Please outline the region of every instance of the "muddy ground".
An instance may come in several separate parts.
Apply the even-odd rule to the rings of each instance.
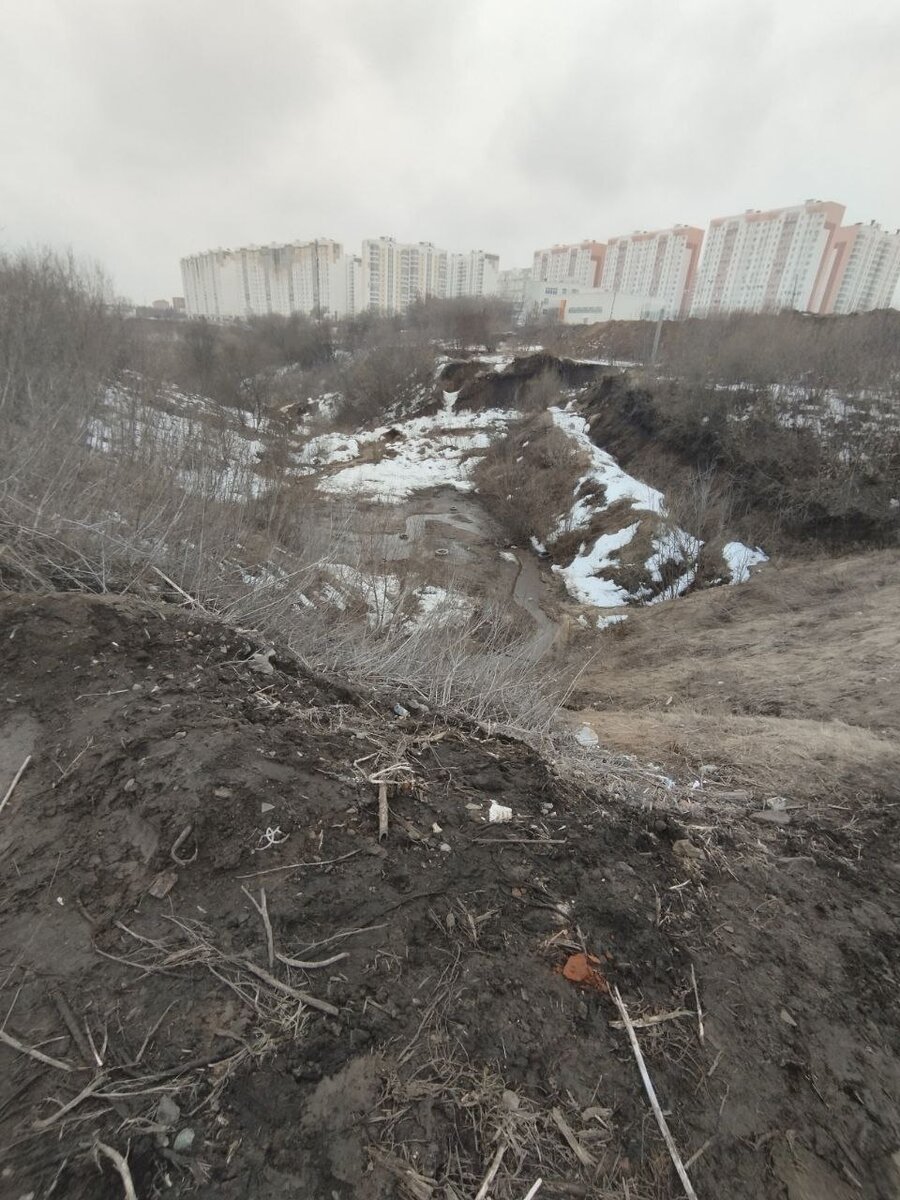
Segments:
[[[252,661],[253,639],[180,609],[102,597],[67,595],[0,599],[0,800],[27,755],[32,758],[0,814],[0,1197],[121,1198],[129,1174],[137,1197],[380,1198],[521,1200],[541,1177],[540,1196],[660,1198],[683,1195],[644,1095],[632,1051],[606,987],[618,987],[633,1019],[682,1012],[637,1034],[699,1198],[817,1200],[900,1197],[897,988],[898,878],[894,810],[752,821],[718,804],[688,803],[611,772],[569,781],[529,747],[433,716],[395,717],[390,698],[364,699],[277,656],[273,675]],[[582,953],[593,956],[588,987],[562,973]],[[388,782],[388,836],[378,842],[378,783]],[[488,823],[492,802],[512,808],[512,823]],[[692,972],[704,1017],[698,1026]]]

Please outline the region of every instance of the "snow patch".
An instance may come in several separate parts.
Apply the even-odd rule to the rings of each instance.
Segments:
[[[724,547],[722,552],[729,569],[731,583],[736,584],[745,582],[749,579],[752,568],[768,561],[768,556],[759,548],[752,548],[740,542],[729,542]]]

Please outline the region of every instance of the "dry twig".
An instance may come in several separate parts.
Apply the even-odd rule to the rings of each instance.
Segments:
[[[387,792],[387,784],[384,780],[378,783],[378,840],[383,841],[386,837],[388,833],[388,826],[389,816]]]
[[[582,1145],[565,1119],[561,1111],[557,1106],[551,1110],[550,1117],[581,1164],[586,1167],[592,1167],[596,1165],[596,1161],[593,1157]]]
[[[76,1069],[70,1064],[44,1054],[40,1051],[24,1044],[0,1028],[0,1041],[13,1049],[38,1061],[62,1071],[71,1072]]]
[[[474,1200],[485,1200],[488,1194],[491,1184],[499,1169],[508,1146],[508,1142],[503,1142],[499,1146],[477,1193]]]
[[[698,1200],[665,1118],[647,1069],[632,1022],[617,987],[613,987],[612,996],[619,1011],[630,1041],[642,1080],[659,1128],[687,1196],[689,1200]]]
[[[702,1011],[700,1003],[694,966],[691,963],[691,978],[696,1006],[696,1012],[698,1023],[698,1035],[701,1046],[703,1045],[705,1036]]]
[[[242,890],[253,905],[263,921],[266,937],[268,964],[271,971],[274,966],[275,956],[273,931],[268,913],[265,889],[261,887],[260,894],[260,899],[258,903],[248,889],[242,886]]]
[[[126,1157],[112,1147],[98,1140],[94,1146],[95,1155],[99,1153],[104,1155],[112,1162],[122,1179],[126,1200],[137,1200],[137,1195]]]
[[[681,1009],[632,1020],[631,1025],[635,1029],[649,1028],[671,1020],[694,1016],[692,1010]],[[610,1027],[614,1029],[622,1029],[627,1028],[622,1020],[614,1020],[609,1022]]]
[[[2,812],[13,793],[16,787],[32,759],[32,757],[29,753],[18,770],[7,790],[0,805],[0,814]]]
[[[177,865],[182,866],[189,865],[197,859],[199,850],[196,846],[193,855],[188,858],[183,858],[179,856],[177,852],[181,846],[191,834],[193,827],[189,824],[181,832],[172,847],[170,853],[171,858]]]
[[[332,859],[306,862],[298,862],[270,868],[260,871],[235,877],[239,880],[250,879],[270,874],[302,868],[321,867],[332,865],[344,861],[362,852],[359,848],[348,853]]]
[[[307,961],[292,959],[278,952],[276,956],[279,962],[290,967],[305,970],[310,970],[328,967],[349,957],[349,952],[343,952],[322,960],[314,961]]]

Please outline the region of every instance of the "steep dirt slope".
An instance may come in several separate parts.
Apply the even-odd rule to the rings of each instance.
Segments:
[[[472,1198],[495,1162],[494,1200],[521,1200],[540,1176],[542,1197],[681,1195],[605,984],[619,986],[632,1017],[683,1012],[638,1032],[654,1080],[700,1197],[896,1197],[892,1156],[900,1145],[896,979],[898,908],[892,822],[862,812],[851,830],[744,823],[724,809],[624,784],[598,769],[599,784],[566,782],[530,748],[434,717],[397,720],[387,703],[308,676],[283,655],[267,674],[251,638],[177,610],[98,596],[0,599],[0,799],[27,754],[33,756],[0,816],[0,1065],[0,1195],[120,1198],[128,1172],[138,1196],[275,1197]],[[586,987],[562,974],[572,954],[595,955]],[[377,840],[378,783],[390,783],[388,837]],[[491,803],[510,806],[512,823],[489,824]],[[691,970],[705,1014],[699,1037]]]
[[[897,799],[900,770],[900,621],[900,553],[883,551],[840,558],[769,564],[742,585],[693,594],[657,608],[636,610],[609,634],[579,683],[583,715],[614,748],[697,769],[704,764],[720,764],[734,782],[761,790],[776,790],[805,799],[883,794],[891,803]]]

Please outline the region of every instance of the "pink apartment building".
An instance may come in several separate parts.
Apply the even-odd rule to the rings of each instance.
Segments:
[[[675,319],[687,315],[690,308],[704,235],[702,228],[683,225],[677,225],[669,229],[648,232],[644,231],[609,239],[599,285],[601,289],[609,292],[645,297],[653,303],[654,310],[667,319]]]

